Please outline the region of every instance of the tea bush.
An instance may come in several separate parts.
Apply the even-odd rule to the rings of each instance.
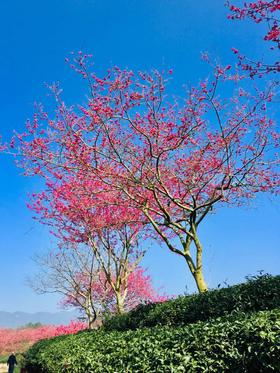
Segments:
[[[276,308],[280,308],[280,276],[273,276],[265,275],[248,278],[246,283],[210,291],[202,294],[181,296],[176,299],[161,303],[142,305],[131,311],[126,314],[115,316],[110,319],[106,320],[103,327],[106,331],[115,330],[123,331],[146,327],[151,327],[159,325],[182,326],[191,323],[208,320],[236,312],[254,312],[262,310],[271,310]]]
[[[103,330],[79,333],[38,342],[27,352],[26,363],[29,373],[83,373],[102,373],[172,372],[176,373],[183,372],[276,372],[280,372],[280,309],[271,311],[263,311],[249,315],[242,313],[230,315],[207,322],[200,322],[182,327],[159,326],[152,328],[145,328],[134,331],[119,332],[117,331],[107,332]]]

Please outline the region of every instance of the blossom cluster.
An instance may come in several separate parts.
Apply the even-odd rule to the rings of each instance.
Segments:
[[[257,76],[262,77],[266,73],[279,73],[280,71],[279,48],[280,50],[280,24],[279,19],[280,5],[279,0],[267,1],[259,0],[252,2],[246,2],[240,7],[232,4],[228,0],[227,4],[231,12],[231,14],[227,17],[232,20],[243,20],[247,18],[252,19],[256,24],[265,23],[268,28],[263,38],[266,41],[273,43],[270,48],[270,49],[275,51],[276,55],[278,52],[278,57],[274,62],[270,63],[262,61],[252,61],[245,56],[239,53],[237,49],[233,48],[234,53],[238,55],[239,65],[243,70],[248,71],[250,76],[253,77]]]
[[[42,339],[50,338],[61,335],[77,333],[77,332],[86,328],[85,324],[79,321],[71,321],[68,325],[64,325],[54,326],[50,325],[31,328],[32,327],[27,328],[9,329],[4,328],[0,329],[0,355],[4,355],[9,354],[14,351],[19,352],[23,352],[27,349],[33,344]]]

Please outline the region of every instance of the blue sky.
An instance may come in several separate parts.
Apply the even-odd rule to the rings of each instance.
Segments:
[[[34,101],[46,101],[45,82],[61,81],[67,103],[75,103],[83,97],[83,89],[80,81],[64,62],[64,58],[72,51],[82,50],[93,54],[97,71],[103,71],[112,65],[134,69],[165,68],[174,68],[173,85],[179,89],[183,83],[194,83],[207,73],[205,65],[200,59],[200,51],[207,51],[225,63],[235,63],[230,47],[236,47],[251,57],[262,56],[266,51],[265,43],[261,43],[262,28],[249,22],[232,22],[227,20],[222,0],[204,0],[197,2],[190,0],[67,0],[53,1],[15,0],[0,2],[0,108],[1,118],[0,131],[6,139],[10,136],[13,129],[22,130],[26,119],[32,115]],[[279,246],[280,238],[279,227],[280,207],[279,200],[263,195],[249,207],[240,209],[234,208],[220,210],[208,220],[201,231],[205,252],[205,275],[210,286],[214,287],[223,282],[232,283],[242,281],[247,274],[254,274],[259,270],[276,274],[279,270]],[[37,296],[24,284],[26,276],[36,271],[30,258],[36,252],[40,252],[54,245],[47,229],[34,221],[26,206],[27,194],[39,188],[37,180],[23,177],[8,156],[0,155],[0,220],[0,310],[15,311],[57,310],[57,298],[53,296]],[[156,285],[165,287],[168,293],[175,294],[194,290],[194,284],[182,260],[169,253],[165,248],[154,245],[145,258],[144,265],[148,267]]]

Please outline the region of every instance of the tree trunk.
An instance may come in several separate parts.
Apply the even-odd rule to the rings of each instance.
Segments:
[[[124,298],[120,293],[116,292],[117,309],[117,313],[120,314],[124,313]]]
[[[88,329],[93,329],[94,327],[94,325],[95,319],[91,317],[89,318],[88,319]]]
[[[200,259],[199,260],[200,264],[199,267],[196,267],[189,253],[184,256],[185,259],[188,265],[190,271],[196,283],[197,288],[199,292],[200,293],[204,293],[202,292],[208,291],[208,287],[205,281],[202,269],[201,258],[201,251],[199,254]]]
[[[94,322],[96,321],[97,317],[95,310],[92,311],[94,312],[88,311],[86,311],[88,327],[88,329],[93,329],[94,327]]]
[[[208,291],[208,287],[204,279],[203,273],[201,268],[198,271],[197,269],[193,275],[193,276],[195,280],[199,293],[202,293]]]
[[[196,227],[195,225],[192,226],[193,240],[195,245],[196,251],[196,257],[195,264],[192,260],[192,268],[190,268],[193,276],[195,280],[199,293],[204,293],[202,292],[208,291],[208,287],[204,279],[204,277],[202,269],[203,269],[202,260],[203,248],[200,242],[199,238],[197,234]]]

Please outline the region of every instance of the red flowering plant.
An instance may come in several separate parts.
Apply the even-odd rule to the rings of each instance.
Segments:
[[[39,283],[38,290],[48,290],[53,283],[54,288],[66,296],[67,303],[78,306],[87,316],[90,327],[95,322],[96,318],[107,312],[113,312],[122,313],[126,308],[126,298],[129,293],[129,278],[142,259],[144,252],[138,245],[139,235],[139,221],[137,221],[137,211],[131,216],[133,210],[122,206],[118,207],[114,205],[116,199],[113,193],[106,193],[106,200],[103,191],[98,190],[100,184],[89,183],[85,179],[81,178],[60,184],[47,182],[47,188],[43,193],[33,194],[33,202],[28,206],[35,211],[41,222],[51,226],[52,231],[60,241],[60,251],[55,256],[51,253],[48,257],[39,258],[40,270],[46,273],[46,268],[50,269],[44,281]],[[114,307],[110,306],[113,301]]]
[[[238,55],[239,65],[243,70],[247,71],[252,78],[256,76],[262,77],[264,73],[280,73],[280,61],[279,57],[280,41],[280,28],[279,19],[280,5],[279,0],[268,1],[258,0],[259,1],[245,2],[240,7],[235,5],[230,1],[226,3],[232,13],[227,17],[232,20],[243,20],[247,18],[258,24],[263,23],[267,24],[267,30],[263,39],[271,43],[270,49],[274,51],[277,59],[274,62],[270,63],[262,61],[251,61],[248,57],[241,54],[239,52],[236,48],[233,48],[233,52]]]
[[[39,326],[34,328],[26,327],[18,328],[16,329],[0,328],[0,355],[4,355],[9,354],[14,351],[18,352],[22,352],[26,351],[29,347],[38,341],[42,339],[50,338],[61,335],[78,333],[78,331],[86,329],[86,324],[79,321],[72,321],[67,325],[58,325],[60,326],[49,325]]]
[[[56,229],[63,235],[69,236],[97,247],[102,241],[100,233],[128,222],[130,233],[136,230],[159,240],[173,253],[182,257],[190,271],[200,292],[207,290],[207,285],[203,275],[203,246],[199,236],[199,227],[218,206],[241,205],[261,192],[279,192],[279,161],[276,149],[279,145],[279,137],[275,130],[274,124],[267,114],[267,106],[273,97],[272,86],[265,91],[248,91],[240,85],[235,90],[237,78],[231,74],[231,67],[215,66],[213,76],[187,91],[183,99],[168,98],[166,87],[167,75],[157,71],[136,74],[131,71],[113,68],[102,78],[96,77],[87,61],[89,56],[79,53],[71,66],[88,81],[90,95],[82,105],[75,107],[67,107],[57,87],[52,87],[57,103],[57,110],[54,116],[43,110],[39,111],[27,125],[27,132],[18,136],[19,152],[23,157],[21,163],[27,173],[40,175],[52,189],[52,213],[39,202],[45,198],[45,193],[37,195],[38,213],[57,224],[57,216],[63,223]],[[229,93],[232,79],[236,80],[231,94],[223,98],[217,94],[224,86]],[[67,192],[59,193],[67,184]]]
[[[127,312],[140,304],[151,303],[157,303],[165,301],[169,298],[166,295],[162,294],[153,287],[151,276],[147,275],[145,269],[141,267],[137,267],[129,274],[126,287],[123,283],[122,288],[121,295],[125,294],[123,305],[123,311]],[[99,275],[98,281],[95,281],[91,286],[92,298],[99,300],[100,309],[100,316],[109,315],[119,313],[118,299],[113,288],[108,284],[106,275],[102,271]],[[79,299],[80,298],[79,294],[70,294],[62,301],[65,306],[70,306],[79,307],[80,302]],[[83,277],[81,281],[82,285],[87,279]]]
[[[111,257],[107,251],[105,268],[100,263],[99,257],[90,246],[82,245],[65,248],[61,247],[57,253],[53,251],[44,256],[36,256],[35,261],[39,267],[39,271],[34,277],[29,279],[29,283],[34,290],[39,294],[50,293],[57,293],[62,295],[61,305],[64,307],[74,307],[80,312],[82,317],[86,320],[89,329],[95,328],[102,320],[107,315],[114,313],[120,313],[130,310],[140,303],[165,301],[168,298],[154,289],[150,275],[146,275],[144,269],[140,267],[136,267],[136,263],[126,263],[123,256],[116,258],[112,252]],[[102,261],[106,259],[103,253]]]

